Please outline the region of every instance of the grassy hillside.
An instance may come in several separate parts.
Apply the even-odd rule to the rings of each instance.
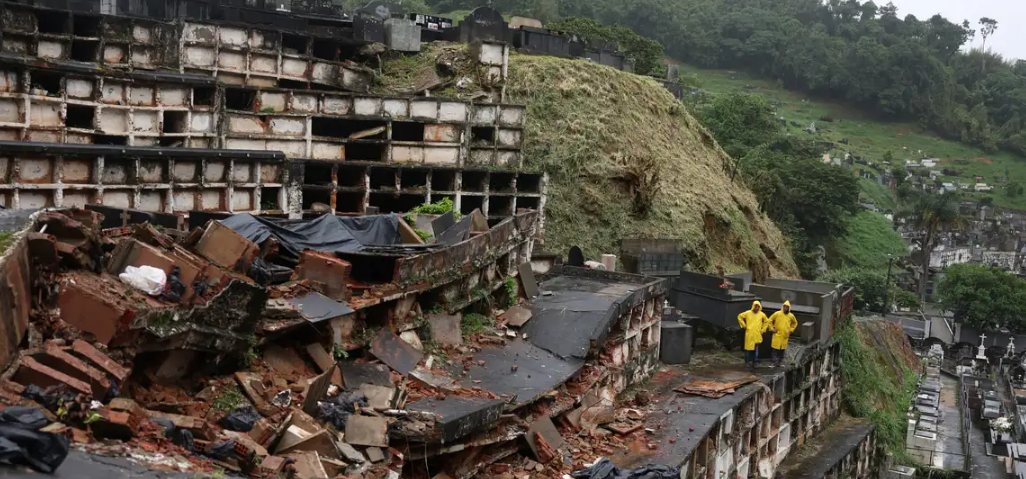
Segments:
[[[845,266],[857,266],[869,268],[886,268],[888,263],[887,255],[891,253],[896,259],[910,254],[907,245],[898,233],[894,231],[891,221],[882,215],[868,211],[862,211],[850,221],[848,234],[836,240],[831,248],[828,262],[834,267]]]
[[[525,158],[526,166],[549,173],[545,249],[559,252],[578,244],[590,258],[617,251],[620,240],[627,237],[680,238],[694,267],[710,270],[718,265],[730,270],[753,270],[759,275],[797,276],[787,239],[759,210],[753,195],[745,186],[731,181],[727,172],[732,162],[700,125],[671,95],[653,80],[582,61],[519,55],[512,56],[507,100],[528,105]],[[647,216],[635,213],[633,196],[652,194],[651,208]]]
[[[697,75],[701,89],[712,96],[733,92],[746,92],[764,96],[776,107],[778,115],[786,119],[788,131],[795,135],[811,136],[821,141],[834,143],[837,147],[829,153],[833,156],[842,156],[846,151],[881,164],[885,151],[891,151],[896,163],[924,158],[938,158],[944,161],[935,169],[956,169],[962,182],[973,182],[973,176],[985,176],[984,182],[993,185],[997,176],[1004,177],[1007,168],[1011,180],[1026,183],[1026,160],[1007,153],[990,154],[974,147],[942,139],[916,124],[891,122],[865,116],[860,111],[841,104],[813,99],[801,94],[783,89],[775,82],[753,78],[739,72],[704,70],[682,65],[683,72]],[[1012,208],[1026,209],[1026,197],[1010,198],[1000,189],[987,195],[994,198],[996,205]],[[864,194],[878,199],[880,192],[864,186]],[[814,122],[819,132],[813,135],[802,131]],[[866,166],[854,165],[878,174]],[[848,140],[847,146],[840,142],[844,139]],[[983,198],[982,193],[971,195]],[[825,116],[833,121],[822,121]]]
[[[904,455],[906,420],[905,415],[915,390],[918,372],[921,368],[919,361],[900,326],[891,322],[873,320],[862,322],[846,319],[838,327],[834,335],[841,345],[841,369],[844,391],[842,398],[846,412],[855,417],[866,417],[878,426],[878,436],[889,453],[894,453],[900,460]]]

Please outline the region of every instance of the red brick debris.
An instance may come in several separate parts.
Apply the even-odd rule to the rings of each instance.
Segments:
[[[30,305],[10,329],[24,349],[0,351],[11,359],[11,366],[0,378],[0,408],[17,405],[39,407],[76,448],[91,454],[131,455],[154,469],[207,473],[222,470],[258,478],[464,478],[471,477],[556,478],[604,458],[649,447],[643,423],[651,398],[644,392],[623,408],[583,401],[608,376],[605,366],[589,365],[571,381],[525,406],[508,410],[491,429],[465,437],[460,448],[431,439],[442,430],[433,412],[406,409],[417,400],[439,409],[454,398],[514,402],[516,396],[493,394],[477,381],[461,381],[470,369],[492,366],[473,357],[483,347],[504,344],[518,335],[501,325],[438,344],[424,320],[433,304],[399,299],[395,308],[374,308],[388,297],[404,297],[397,284],[365,285],[353,278],[353,265],[331,253],[305,251],[293,260],[294,272],[273,286],[258,283],[267,264],[279,264],[284,250],[272,239],[257,245],[216,221],[191,231],[159,230],[147,224],[100,231],[100,215],[78,209],[39,213],[22,240]],[[384,324],[423,355],[413,371],[403,376],[369,352],[369,341]],[[296,300],[316,293],[356,310],[313,323],[303,314]],[[130,267],[156,267],[170,279],[163,290],[153,295],[135,288],[118,277]],[[541,417],[555,425],[552,430],[528,432]],[[534,450],[522,448],[529,438]]]

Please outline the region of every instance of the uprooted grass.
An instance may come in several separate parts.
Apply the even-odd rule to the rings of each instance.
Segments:
[[[679,238],[692,268],[711,270],[718,264],[729,270],[752,270],[762,275],[798,276],[786,239],[769,219],[760,212],[752,192],[739,182],[732,182],[727,172],[732,162],[694,118],[668,92],[651,79],[586,62],[546,57],[514,55],[511,60],[507,91],[508,102],[527,104],[528,112],[524,157],[526,167],[549,173],[545,249],[552,251],[565,251],[579,245],[590,258],[618,250],[622,238]],[[657,185],[647,182],[639,187],[656,189],[648,192],[651,206],[641,213],[636,206],[639,183],[629,181],[635,176],[628,162],[642,158],[647,168],[657,170]]]
[[[878,428],[878,437],[888,451],[900,459],[905,456],[906,412],[915,390],[917,376],[915,359],[904,352],[911,349],[899,327],[897,335],[887,329],[877,328],[875,324],[857,323],[850,318],[843,321],[835,335],[841,346],[841,372],[844,383],[843,403],[847,412],[855,417],[869,418]],[[875,329],[877,336],[891,352],[891,356],[881,350],[873,336]]]

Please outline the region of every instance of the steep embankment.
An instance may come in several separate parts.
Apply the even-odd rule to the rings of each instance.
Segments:
[[[680,238],[691,267],[712,271],[719,265],[729,271],[752,270],[758,276],[798,276],[787,239],[759,209],[753,194],[745,185],[730,180],[731,160],[680,103],[654,80],[582,61],[512,54],[511,58],[506,88],[507,102],[525,104],[529,108],[524,153],[525,168],[549,173],[544,250],[565,253],[572,246],[580,246],[591,260],[605,253],[617,253],[622,238]],[[385,58],[374,91],[385,94],[410,94],[430,89],[433,96],[475,99],[488,81],[481,69],[467,59],[466,45],[428,43],[419,55]]]
[[[846,412],[852,416],[869,418],[878,428],[879,437],[889,452],[900,456],[904,454],[906,426],[906,412],[916,386],[917,375],[921,367],[918,359],[901,327],[896,324],[880,320],[857,321],[853,319],[846,319],[838,328],[835,335],[841,346],[842,376],[844,383],[843,402]]]
[[[507,87],[508,101],[527,104],[529,117],[525,153],[525,166],[549,173],[545,250],[564,251],[575,244],[582,247],[588,257],[618,251],[621,238],[680,238],[692,267],[710,270],[719,265],[729,270],[753,270],[757,276],[798,276],[787,240],[770,220],[760,212],[754,196],[747,187],[730,179],[731,160],[689,113],[667,91],[650,79],[585,62],[545,57],[513,55]]]

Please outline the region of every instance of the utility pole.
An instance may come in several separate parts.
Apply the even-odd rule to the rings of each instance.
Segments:
[[[894,258],[892,254],[888,254],[888,267],[885,287],[884,316],[889,312],[890,292],[890,288],[889,288],[891,277],[891,272]]]

